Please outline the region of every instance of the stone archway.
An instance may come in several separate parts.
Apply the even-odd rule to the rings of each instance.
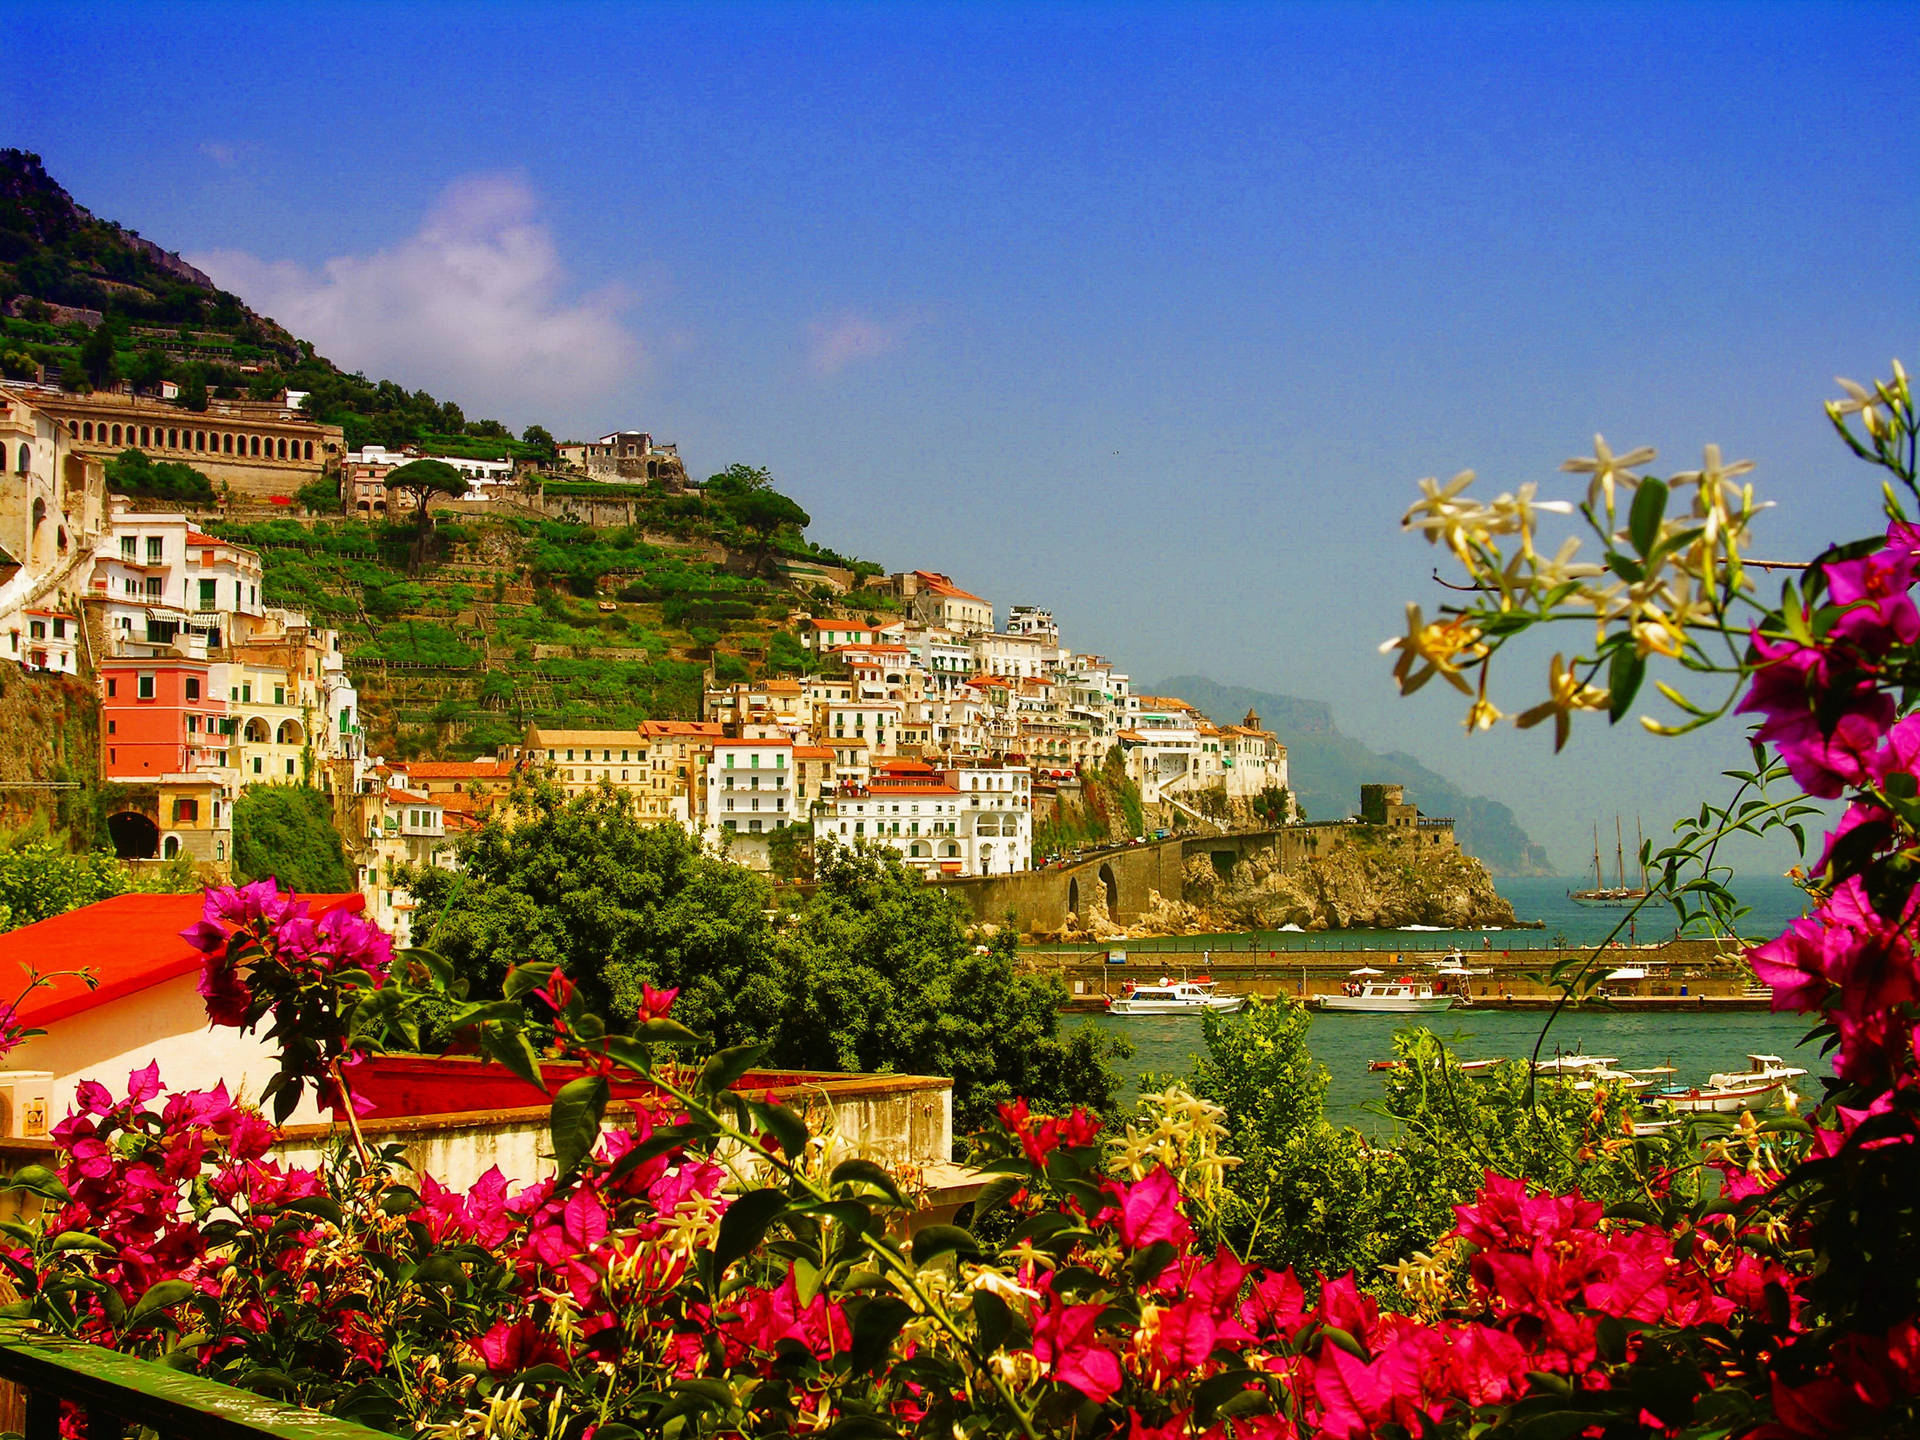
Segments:
[[[128,811],[109,816],[107,823],[108,831],[114,846],[116,857],[122,860],[140,860],[155,858],[160,842],[159,830],[154,820],[144,814]]]
[[[1103,862],[1098,870],[1098,879],[1103,889],[1108,915],[1117,919],[1120,905],[1119,889],[1115,875],[1111,865]]]
[[[1077,877],[1069,878],[1069,883],[1067,895],[1067,911],[1077,918],[1081,913],[1079,887]]]

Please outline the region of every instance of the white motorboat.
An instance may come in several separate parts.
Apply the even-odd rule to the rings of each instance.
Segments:
[[[1163,976],[1157,984],[1132,985],[1120,995],[1109,999],[1107,1006],[1109,1013],[1120,1015],[1197,1013],[1207,1011],[1235,1013],[1245,1005],[1246,996],[1218,994],[1215,981],[1171,981]]]
[[[1374,980],[1348,983],[1344,993],[1318,996],[1317,1001],[1320,1010],[1332,1012],[1384,1013],[1409,1013],[1447,1010],[1457,1003],[1458,997],[1449,993],[1437,993],[1431,983],[1402,978],[1394,981]]]
[[[1804,1069],[1787,1065],[1779,1055],[1749,1054],[1747,1070],[1712,1073],[1704,1086],[1669,1085],[1642,1098],[1649,1105],[1668,1105],[1681,1114],[1734,1113],[1769,1109],[1787,1102],[1793,1081],[1807,1073]]]
[[[1667,1105],[1680,1114],[1735,1114],[1743,1111],[1768,1109],[1784,1102],[1788,1083],[1782,1079],[1734,1086],[1668,1087],[1641,1096],[1643,1103],[1652,1106]]]
[[[1590,1079],[1592,1074],[1605,1071],[1617,1063],[1618,1057],[1592,1056],[1581,1054],[1564,1054],[1536,1062],[1533,1067],[1535,1075],[1545,1078],[1585,1077]]]
[[[1806,1069],[1786,1065],[1781,1056],[1764,1054],[1748,1054],[1749,1067],[1743,1071],[1715,1073],[1709,1076],[1708,1085],[1715,1088],[1736,1088],[1765,1082],[1794,1080],[1806,1074]]]

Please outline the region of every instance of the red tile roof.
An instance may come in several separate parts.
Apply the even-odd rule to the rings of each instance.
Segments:
[[[404,771],[411,780],[465,779],[474,778],[508,778],[513,768],[507,763],[495,760],[476,760],[464,762],[447,762],[401,761],[391,762],[392,769]]]
[[[201,918],[204,899],[198,893],[182,895],[124,894],[0,935],[0,970],[10,975],[29,963],[43,976],[67,971],[31,992],[19,1003],[18,1018],[28,1026],[41,1027],[199,970],[202,958],[178,934]],[[303,896],[315,916],[338,909],[363,910],[365,900],[359,893]],[[97,986],[91,992],[75,972],[89,971]]]

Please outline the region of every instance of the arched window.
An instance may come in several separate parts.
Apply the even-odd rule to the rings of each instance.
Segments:
[[[260,454],[260,437],[256,435],[249,438],[250,455],[257,458]]]
[[[234,436],[229,432],[222,437],[221,447],[224,454],[232,454],[234,450]]]
[[[177,428],[169,428],[166,433],[167,435],[166,447],[175,449],[179,448],[179,432]]]
[[[310,461],[313,459],[313,443],[310,441],[305,441],[303,448],[304,452],[303,459]]]
[[[171,860],[179,855],[180,843],[179,838],[174,835],[168,835],[165,839],[162,849],[163,858]]]
[[[277,458],[284,460],[288,458],[287,442],[285,438],[280,438],[277,443]]]
[[[113,424],[111,431],[111,443],[118,446],[121,442],[121,426],[118,424]]]
[[[93,440],[93,431],[94,427],[92,422],[83,422],[82,429],[82,439],[89,442]]]
[[[45,500],[37,497],[33,503],[31,517],[32,529],[37,530],[45,521],[47,513],[47,508]]]
[[[140,433],[141,438],[140,443],[143,448],[151,448],[152,444],[152,434],[151,427],[147,426],[140,426]]]
[[[19,446],[17,468],[19,473],[26,474],[31,470],[32,453],[29,445],[24,442]]]
[[[65,526],[60,526],[57,531],[57,546],[60,553],[65,554],[69,547],[69,538]]]

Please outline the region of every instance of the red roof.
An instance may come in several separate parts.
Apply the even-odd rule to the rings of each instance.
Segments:
[[[391,762],[391,768],[405,772],[411,780],[486,778],[505,778],[511,774],[511,765],[495,760],[477,760],[464,762]]]
[[[385,792],[388,803],[415,804],[428,804],[433,803],[430,796],[413,792],[389,785]]]
[[[202,958],[179,934],[202,917],[203,897],[195,893],[180,895],[124,894],[0,935],[0,969],[11,975],[27,964],[43,975],[88,970],[97,986],[90,991],[76,973],[65,973],[32,991],[19,1003],[18,1019],[37,1028],[197,971]],[[357,894],[306,895],[311,913],[316,916],[338,909],[363,910],[365,897]]]
[[[875,777],[867,789],[867,797],[878,799],[923,796],[933,796],[942,797],[957,796],[961,793],[953,785],[922,783],[886,783],[883,777]]]
[[[189,530],[186,541],[189,546],[201,547],[220,546],[227,543],[215,537],[196,531]]]
[[[830,760],[836,757],[833,748],[822,746],[804,746],[796,745],[793,752],[796,759],[823,760]]]

